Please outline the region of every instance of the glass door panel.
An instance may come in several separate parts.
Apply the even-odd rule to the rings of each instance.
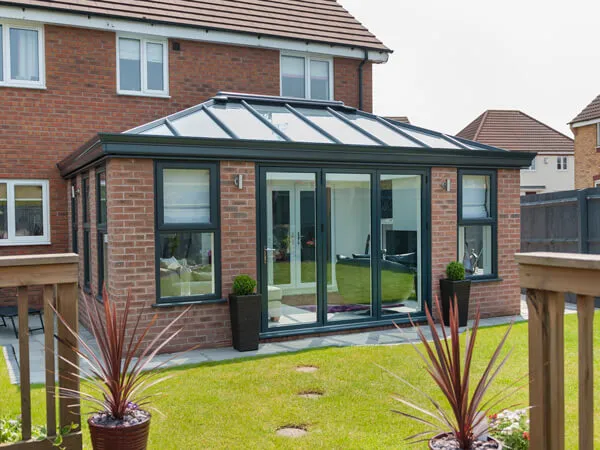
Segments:
[[[382,174],[380,178],[381,208],[380,228],[382,256],[381,267],[381,316],[403,313],[411,313],[421,311],[421,298],[422,256],[420,251],[422,242],[421,229],[421,175]]]
[[[371,174],[335,173],[326,173],[327,211],[328,284],[327,295],[327,321],[334,321],[368,319],[373,316],[372,299],[372,286],[371,217]]]
[[[317,268],[316,259],[317,251],[316,228],[316,173],[309,173],[273,172],[266,173],[266,245],[264,249],[264,261],[266,265],[267,284],[268,328],[287,326],[312,324],[317,322]]]

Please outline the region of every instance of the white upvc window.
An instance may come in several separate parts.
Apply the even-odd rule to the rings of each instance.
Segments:
[[[597,128],[597,147],[600,147],[600,123],[598,123],[596,124]]]
[[[0,86],[32,88],[45,88],[45,81],[44,30],[43,25],[37,25],[28,23],[0,21]]]
[[[595,180],[594,183],[594,187],[600,187],[600,180]]]
[[[117,34],[117,94],[145,96],[168,97],[169,93],[168,41],[164,39],[148,38],[124,34]]]
[[[282,96],[322,100],[331,100],[334,98],[333,93],[333,59],[328,57],[317,56],[309,54],[299,53],[290,53],[286,52],[281,54],[280,63],[280,90]]]
[[[15,245],[37,245],[50,244],[49,199],[49,182],[45,180],[18,180],[0,179],[0,246]]]
[[[566,171],[568,168],[568,163],[567,165],[568,157],[566,156],[558,156],[557,159],[557,171]]]

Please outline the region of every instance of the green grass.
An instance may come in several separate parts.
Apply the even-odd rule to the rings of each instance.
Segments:
[[[414,350],[410,345],[321,349],[299,353],[207,364],[170,370],[174,378],[163,384],[154,404],[166,417],[154,414],[150,439],[150,449],[188,449],[195,448],[218,449],[425,449],[426,445],[409,447],[402,438],[423,429],[418,425],[389,411],[400,406],[389,397],[393,393],[400,393],[408,399],[417,400],[418,396],[404,388],[375,364],[388,368],[440,398],[416,358]],[[566,413],[567,449],[577,449],[577,316],[566,316],[565,338],[566,342]],[[528,370],[527,323],[516,324],[509,341],[509,347],[514,347],[513,354],[494,386],[493,393],[503,389]],[[8,383],[4,362],[0,359],[0,410],[2,415],[14,416],[19,413],[18,388]],[[479,373],[506,328],[501,326],[481,330],[474,368]],[[275,429],[286,424],[305,424],[311,433],[298,441],[275,437]],[[42,423],[44,406],[42,387],[34,387],[32,395],[34,423]],[[304,390],[321,390],[326,394],[319,400],[299,398],[296,393]],[[595,352],[596,398],[600,398],[600,352]],[[296,373],[295,366],[309,363],[321,367],[317,373]],[[513,399],[526,405],[528,392],[524,390]],[[596,422],[595,447],[600,448],[600,424]],[[600,333],[596,332],[594,346],[600,349]],[[600,330],[600,314],[595,314],[596,330]],[[596,417],[600,417],[600,401],[596,401]],[[89,436],[84,428],[86,447],[89,448]]]

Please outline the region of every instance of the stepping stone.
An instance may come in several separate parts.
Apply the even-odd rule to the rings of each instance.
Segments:
[[[315,366],[309,365],[305,365],[307,366],[300,366],[296,367],[296,371],[303,373],[313,373],[317,371],[318,371],[319,368]]]
[[[319,391],[305,391],[298,393],[298,396],[303,398],[312,399],[317,399],[323,396],[324,394],[323,392]]]
[[[277,436],[292,438],[299,438],[304,436],[308,434],[307,430],[301,427],[297,426],[286,426],[278,429],[276,432]]]

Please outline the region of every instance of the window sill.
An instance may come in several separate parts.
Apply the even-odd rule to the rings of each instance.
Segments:
[[[47,245],[51,245],[51,241],[46,240],[37,242],[25,241],[21,242],[17,241],[1,242],[4,240],[0,239],[0,246],[30,246]]]
[[[30,89],[45,90],[47,89],[46,85],[34,85],[30,84],[8,83],[4,83],[0,82],[0,88],[9,88]]]
[[[496,276],[492,276],[488,277],[482,276],[483,277],[479,277],[469,278],[472,284],[475,283],[475,284],[489,282],[501,282],[504,280],[501,278]]]
[[[228,302],[228,300],[223,298],[218,299],[204,300],[181,301],[169,302],[162,302],[153,304],[151,308],[168,308],[182,306],[195,305],[218,304],[223,304]]]
[[[117,95],[121,96],[138,97],[143,97],[160,98],[169,99],[172,97],[168,94],[152,93],[139,92],[133,91],[117,91]]]

